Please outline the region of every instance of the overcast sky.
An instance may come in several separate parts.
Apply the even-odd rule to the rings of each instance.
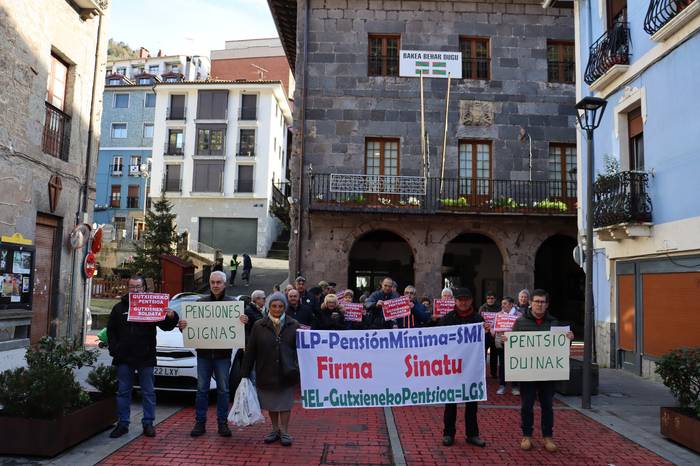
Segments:
[[[211,50],[223,49],[226,40],[278,37],[266,0],[113,0],[111,4],[108,31],[108,37],[126,43],[136,51],[141,46],[145,47],[154,55],[161,49],[168,54],[197,54],[209,56]]]

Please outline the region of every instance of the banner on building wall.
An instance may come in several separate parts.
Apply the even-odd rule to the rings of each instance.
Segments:
[[[233,349],[245,347],[245,338],[244,325],[239,319],[244,312],[244,303],[240,301],[217,301],[213,302],[183,302],[181,318],[187,320],[187,327],[183,329],[183,338],[184,346],[189,348],[216,349]]]
[[[130,322],[158,322],[164,320],[166,316],[167,309],[169,304],[169,295],[166,293],[147,293],[129,293],[129,309],[127,319]]]
[[[486,400],[484,340],[483,324],[462,325],[426,328],[361,331],[328,331],[298,330],[297,335],[297,348],[301,377],[301,392],[303,406],[308,409],[362,407],[384,407],[469,402]]]
[[[511,332],[506,334],[505,351],[505,381],[536,381],[559,380],[569,380],[569,367],[570,345],[569,339],[564,331],[546,331],[542,332]]]
[[[421,75],[426,78],[446,78],[449,76],[454,79],[462,79],[462,52],[426,51],[400,50],[400,62],[399,75],[403,77],[420,77]]]

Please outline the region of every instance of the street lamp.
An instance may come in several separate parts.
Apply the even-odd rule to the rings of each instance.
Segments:
[[[146,217],[148,196],[149,182],[151,174],[151,162],[149,159],[148,162],[140,165],[139,170],[140,171],[139,176],[145,178],[144,197],[143,210],[143,214],[144,230],[145,228],[145,221]]]
[[[607,102],[601,98],[586,96],[576,104],[578,122],[581,129],[586,132],[587,148],[586,164],[587,168],[585,183],[586,191],[586,239],[585,272],[585,304],[584,353],[582,387],[582,398],[581,405],[582,409],[591,409],[592,381],[592,363],[593,331],[594,319],[592,277],[593,271],[593,177],[594,173],[593,166],[593,132],[600,124]]]

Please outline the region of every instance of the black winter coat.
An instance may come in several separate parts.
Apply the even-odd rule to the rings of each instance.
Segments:
[[[156,352],[156,326],[165,331],[169,331],[175,328],[179,320],[177,313],[173,319],[166,317],[164,321],[150,323],[140,322],[131,322],[127,321],[129,306],[129,295],[127,294],[113,307],[108,320],[107,329],[109,353],[113,358],[113,365],[126,364],[136,368],[153,367],[157,365]]]
[[[285,345],[296,353],[296,331],[299,327],[298,321],[287,315],[278,337],[275,332],[273,324],[268,315],[255,323],[251,332],[251,336],[247,343],[242,369],[242,377],[248,378],[254,365],[256,373],[256,386],[262,389],[269,390],[279,389],[297,384],[283,379],[280,352],[280,345]]]
[[[529,308],[527,312],[517,319],[513,327],[513,331],[550,331],[552,326],[557,326],[559,325],[557,320],[546,311],[543,317],[543,321],[539,326],[536,321],[536,320]]]
[[[245,325],[245,329],[246,341],[249,339],[253,326],[255,322],[263,318],[263,314],[259,308],[251,302],[245,308],[244,314],[248,317],[248,321]]]
[[[446,314],[439,322],[439,326],[444,326],[470,324],[484,322],[483,318],[478,312],[474,311],[470,314],[465,317],[458,316],[456,309]]]
[[[301,324],[311,327],[314,322],[314,311],[313,306],[300,301],[296,307],[288,306],[286,313],[287,316],[290,316],[296,320]]]
[[[341,312],[339,308],[333,310],[325,309],[320,309],[317,313],[312,328],[315,330],[345,330],[348,328],[343,312]]]
[[[232,353],[232,349],[196,349],[197,355],[198,358],[215,359],[231,359]],[[201,296],[198,302],[228,301],[235,301],[234,297],[223,294],[220,298],[216,298],[210,291],[209,293]]]

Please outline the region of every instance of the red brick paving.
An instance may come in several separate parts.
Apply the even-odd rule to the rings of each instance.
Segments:
[[[157,426],[158,435],[155,439],[139,437],[104,460],[101,464],[110,465],[254,465],[346,465],[350,464],[381,465],[393,464],[388,433],[382,409],[346,409],[304,410],[298,403],[293,410],[290,429],[295,444],[288,449],[277,444],[264,445],[262,439],[270,429],[270,422],[246,428],[233,428],[233,438],[221,438],[216,434],[215,407],[210,407],[207,435],[194,439],[188,436],[194,420],[193,408],[186,408]],[[393,411],[407,465],[485,464],[610,465],[662,465],[670,464],[658,456],[572,409],[556,409],[554,435],[560,451],[553,454],[543,451],[539,429],[539,413],[536,405],[534,448],[530,453],[519,450],[520,437],[518,398],[509,394],[502,396],[495,395],[496,386],[494,379],[489,379],[488,401],[479,410],[479,425],[482,438],[488,443],[484,450],[464,443],[463,409],[458,410],[456,445],[445,447],[441,446],[443,406],[393,408]],[[557,401],[556,407],[564,406]]]

